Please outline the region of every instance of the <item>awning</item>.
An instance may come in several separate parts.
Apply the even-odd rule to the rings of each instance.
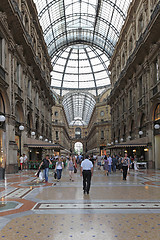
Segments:
[[[55,144],[42,141],[36,139],[32,139],[28,138],[25,144],[23,145],[29,148],[42,148],[46,149],[61,150],[65,148],[59,144]]]
[[[119,143],[112,146],[107,147],[110,149],[119,148],[127,148],[131,147],[129,148],[136,147],[134,148],[139,147],[147,147],[149,142],[148,139],[148,137],[143,137],[145,138],[140,138],[129,141],[123,143]]]
[[[110,149],[115,148],[122,148],[135,147],[147,147],[147,144],[117,144],[115,145],[107,147]]]

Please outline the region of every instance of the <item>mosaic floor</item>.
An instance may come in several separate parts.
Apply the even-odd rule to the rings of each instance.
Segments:
[[[143,170],[135,172],[131,171],[127,178],[127,181],[123,181],[122,175],[119,171],[109,176],[105,176],[103,171],[99,170],[95,167],[90,194],[84,195],[82,189],[82,181],[79,170],[74,176],[74,182],[70,182],[67,170],[64,169],[62,178],[60,182],[55,182],[52,169],[50,170],[49,177],[49,183],[40,182],[35,176],[35,171],[23,171],[13,175],[6,175],[6,179],[0,181],[0,239],[13,240],[20,240],[24,239],[33,240],[44,240],[48,239],[55,240],[67,240],[71,239],[78,240],[110,240],[114,239],[119,240],[133,240],[137,239],[148,240],[160,240],[160,171],[151,171]]]

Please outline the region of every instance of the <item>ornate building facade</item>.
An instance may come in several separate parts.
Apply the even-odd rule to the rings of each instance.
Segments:
[[[0,144],[1,149],[0,154],[0,158],[1,166],[6,168],[7,173],[16,172],[18,169],[17,160],[22,153],[26,153],[28,156],[28,143],[31,138],[52,140],[52,108],[54,101],[50,88],[50,73],[52,68],[48,54],[46,45],[43,38],[43,33],[39,23],[35,6],[32,0],[26,1],[21,0],[13,1],[5,0],[0,5],[0,116]]]
[[[121,34],[110,63],[109,69],[111,72],[111,80],[112,90],[108,100],[111,107],[112,127],[112,144],[111,148],[114,153],[123,153],[127,150],[129,155],[137,154],[140,158],[142,154],[150,167],[160,168],[159,148],[160,144],[160,72],[160,34],[159,30],[160,26],[160,1],[156,0],[134,0],[131,5],[128,12],[128,16],[122,29]]]
[[[110,87],[109,89],[104,92],[104,93],[100,95],[96,102],[96,104],[89,123],[88,127],[87,144],[87,148],[90,153],[102,154],[106,154],[110,152],[108,148],[110,144],[111,140],[111,122],[110,107],[111,106],[107,105],[107,99],[110,93]]]
[[[105,154],[110,151],[108,148],[111,141],[111,125],[110,106],[107,105],[107,98],[110,93],[110,88],[107,89],[96,99],[96,103],[88,125],[70,125],[68,124],[64,109],[62,104],[57,103],[53,106],[52,110],[53,114],[52,115],[52,134],[54,143],[58,143],[64,147],[66,151],[60,151],[68,154],[67,152],[74,153],[75,143],[80,141],[83,145],[83,153],[94,154]]]

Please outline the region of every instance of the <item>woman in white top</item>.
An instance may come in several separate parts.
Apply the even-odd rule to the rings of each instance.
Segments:
[[[74,181],[73,177],[74,175],[74,157],[73,159],[71,155],[69,158],[69,159],[67,167],[69,171],[70,181]]]
[[[56,165],[55,170],[57,173],[57,180],[59,183],[60,178],[61,180],[62,169],[64,168],[64,164],[59,156],[57,163],[56,161]]]

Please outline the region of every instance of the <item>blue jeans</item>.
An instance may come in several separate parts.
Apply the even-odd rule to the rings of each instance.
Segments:
[[[62,178],[61,177],[62,169],[57,169],[57,178],[58,180]]]
[[[113,167],[113,172],[116,172],[116,164],[114,164]]]
[[[111,172],[111,165],[108,165],[109,169],[110,174]]]
[[[45,168],[44,170],[45,176],[45,181],[48,182],[48,180],[49,168]]]

